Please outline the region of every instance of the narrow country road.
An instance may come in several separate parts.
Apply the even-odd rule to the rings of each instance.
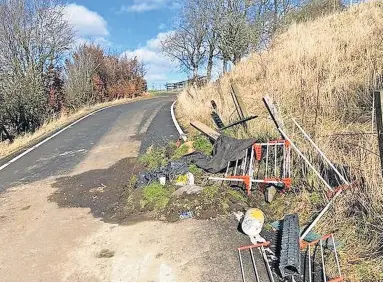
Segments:
[[[108,167],[117,161],[126,157],[135,157],[141,148],[141,152],[151,144],[164,143],[169,140],[176,140],[178,136],[177,131],[173,124],[170,114],[170,106],[176,96],[172,95],[111,107],[99,112],[85,119],[39,147],[11,165],[0,171],[0,192],[10,187],[69,173],[84,160],[91,150],[95,148],[102,138],[107,139],[103,148],[98,150],[104,160],[97,160],[97,164],[92,164],[93,169]]]
[[[170,107],[176,96],[169,95],[108,108],[86,118],[0,171],[0,281],[242,281],[235,248],[249,243],[249,239],[237,231],[238,222],[233,218],[220,218],[209,220],[190,219],[171,223],[140,218],[127,221],[115,211],[115,207],[128,207],[128,199],[123,193],[132,175],[136,173],[136,157],[152,144],[163,144],[170,140],[176,140],[178,135],[171,119]]]

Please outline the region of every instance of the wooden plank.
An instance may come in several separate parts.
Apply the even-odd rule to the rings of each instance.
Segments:
[[[199,121],[192,121],[190,124],[199,131],[207,136],[214,141],[215,141],[219,138],[220,134],[221,133],[219,133],[213,129],[212,129],[206,125]]]
[[[379,90],[381,91],[375,91],[374,94],[375,101],[374,99],[375,108],[376,124],[378,136],[378,142],[379,152],[381,164],[381,172],[383,177],[383,116],[382,112],[383,96],[383,90]]]

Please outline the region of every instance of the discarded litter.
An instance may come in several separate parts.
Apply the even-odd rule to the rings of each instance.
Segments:
[[[322,238],[323,237],[319,234],[312,231],[311,231],[305,236],[306,237],[302,240],[308,243],[310,243],[318,240]],[[270,224],[270,225],[274,230],[279,231],[281,230],[283,220],[278,220],[271,223]],[[344,243],[338,240],[335,240],[335,247],[338,249],[344,246]],[[333,245],[332,242],[326,242],[325,244],[327,248],[328,248],[332,250],[333,249]],[[300,228],[300,234],[308,227],[306,226],[304,226]]]
[[[200,152],[195,152],[184,156],[182,159],[194,164],[208,172],[213,173],[218,173],[226,169],[228,162],[232,162],[245,157],[245,153],[247,149],[251,147],[256,141],[254,138],[246,139],[241,140],[230,137],[222,135],[215,141],[213,149],[212,156],[208,156]]]
[[[177,186],[194,185],[194,175],[192,173],[188,172],[187,173],[183,175],[179,175],[176,180],[176,184]]]
[[[259,209],[255,208],[250,208],[252,209],[248,209],[242,219],[241,224],[242,231],[250,237],[250,241],[254,244],[256,244],[260,242],[267,242],[264,238],[259,235],[262,230],[264,222],[264,216],[263,212]]]
[[[162,176],[163,177],[159,177],[159,182],[161,185],[165,185],[166,183],[166,177]]]
[[[277,140],[264,143],[252,143],[249,147],[244,149],[244,152],[241,157],[232,162],[228,162],[226,168],[225,177],[211,177],[208,179],[219,181],[240,182],[245,185],[248,195],[250,195],[253,183],[268,184],[272,184],[276,186],[283,186],[288,189],[291,185],[291,172],[290,168],[291,158],[291,152],[290,143],[286,140]]]
[[[301,242],[301,249],[306,251],[307,265],[305,261],[305,263],[308,267],[308,273],[307,271],[308,278],[304,278],[307,276],[304,276],[303,280],[308,280],[308,282],[312,282],[314,278],[315,274],[315,266],[314,268],[316,262],[320,262],[320,265],[322,276],[320,279],[321,282],[340,282],[344,281],[341,271],[341,269],[337,251],[335,241],[333,234],[329,234],[324,236],[318,240],[310,243]],[[325,261],[325,256],[324,251],[326,247],[324,243],[332,242],[333,249],[331,253],[333,256],[335,263],[337,272],[337,276],[333,278],[328,278],[328,273],[327,275],[326,269],[329,267],[327,262],[331,263],[334,261]],[[318,255],[318,249],[319,251],[319,256]],[[317,258],[320,256],[319,260]]]
[[[194,213],[191,211],[186,211],[188,212],[183,212],[179,214],[179,217],[181,220],[186,219],[192,218],[194,217]]]
[[[256,280],[256,282],[264,282],[269,281],[274,282],[274,277],[271,269],[270,264],[265,251],[265,247],[269,247],[270,243],[271,242],[263,242],[265,243],[254,244],[256,245],[244,246],[237,248],[238,252],[240,265],[243,282],[246,282],[245,272],[243,259],[242,256],[242,252],[247,250],[250,252],[251,260]],[[260,274],[258,270],[254,256],[253,249],[258,249],[263,259],[269,278],[265,281],[264,278],[260,278]]]
[[[185,160],[180,159],[178,160],[169,162],[166,166],[150,171],[143,172],[139,174],[139,177],[137,182],[137,186],[139,187],[143,187],[153,182],[158,180],[162,177],[166,177],[166,180],[170,180],[174,179],[177,175],[182,175],[187,173],[189,169],[187,164]]]
[[[281,246],[280,256],[279,269],[283,278],[290,276],[299,275],[301,272],[301,260],[299,240],[300,231],[299,226],[299,220],[297,214],[291,214],[284,217],[282,225]]]

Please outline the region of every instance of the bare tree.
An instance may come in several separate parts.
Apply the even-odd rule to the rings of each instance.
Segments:
[[[88,45],[84,44],[77,47],[72,54],[72,58],[66,60],[65,69],[65,77],[66,77],[64,90],[66,97],[66,106],[73,110],[75,110],[85,104],[93,104],[96,100],[92,79],[102,64],[103,54],[101,47],[93,45]]]
[[[63,55],[71,45],[73,36],[72,28],[65,20],[63,14],[63,6],[53,1],[37,0],[0,0],[0,92],[2,96],[1,112],[2,126],[18,133],[35,130],[42,123],[46,116],[49,96],[46,89],[46,74],[50,66],[55,66],[61,63]]]
[[[182,10],[180,19],[176,30],[170,34],[161,42],[162,52],[168,56],[173,60],[177,60],[179,63],[182,70],[188,73],[192,73],[192,77],[193,79],[197,77],[200,68],[204,62],[206,51],[205,41],[206,37],[206,26],[201,20],[201,15],[197,9],[196,11],[193,1],[184,6]]]
[[[249,20],[250,11],[253,6],[251,1],[245,0],[214,0],[215,4],[213,10],[219,13],[219,17],[216,17],[215,28],[218,40],[218,48],[220,51],[220,55],[223,61],[223,71],[227,72],[227,62],[230,61],[235,64],[239,62],[243,56],[245,56],[250,51],[249,49],[253,41],[253,30]]]
[[[340,6],[341,0],[188,0],[184,0],[182,11],[179,16],[179,24],[175,26],[175,31],[164,40],[162,46],[163,52],[173,59],[178,61],[184,71],[192,72],[195,77],[201,66],[206,67],[207,79],[210,80],[215,57],[223,61],[223,72],[227,72],[228,62],[237,63],[251,52],[261,50],[267,47],[275,34],[294,18],[301,17],[309,17],[316,13],[336,10]]]

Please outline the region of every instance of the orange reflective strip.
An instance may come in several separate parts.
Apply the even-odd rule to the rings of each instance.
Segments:
[[[243,180],[244,183],[247,191],[247,194],[250,195],[250,186],[251,180],[250,176],[246,176],[247,175],[243,176],[229,176],[226,178],[231,179],[238,179]]]
[[[283,178],[282,180],[285,185],[286,188],[291,188],[292,180],[291,178]]]
[[[266,242],[253,245],[239,247],[238,250],[243,250],[253,248],[264,247],[270,245],[270,242],[268,241]]]
[[[260,161],[262,157],[262,145],[260,144],[254,144],[253,148],[254,146],[255,156],[257,161]]]

